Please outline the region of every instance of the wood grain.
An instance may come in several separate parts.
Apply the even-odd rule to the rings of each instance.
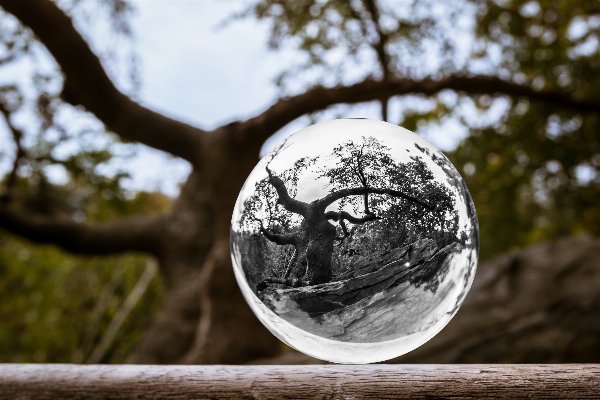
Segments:
[[[521,398],[570,398],[583,399],[600,398],[600,364],[518,365],[377,365],[231,366],[192,366],[84,365],[48,364],[2,364],[0,368],[0,399],[47,399],[51,398],[74,399],[125,399],[130,398],[153,399],[219,399],[223,398],[244,399],[279,399],[283,398],[306,399],[419,399],[442,398],[462,399],[473,398],[510,399]]]

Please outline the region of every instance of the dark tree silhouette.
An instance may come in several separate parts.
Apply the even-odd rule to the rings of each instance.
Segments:
[[[335,148],[332,157],[337,161],[335,167],[322,169],[320,177],[328,177],[333,190],[325,196],[309,203],[295,199],[289,192],[284,180],[273,172],[269,166],[270,162],[279,154],[283,145],[275,152],[265,168],[268,175],[266,182],[276,191],[276,203],[285,210],[302,218],[301,222],[295,227],[290,229],[290,224],[279,224],[273,229],[266,228],[256,216],[256,204],[262,194],[267,200],[269,214],[272,210],[271,203],[275,197],[265,190],[265,179],[256,184],[257,194],[249,199],[245,204],[243,219],[251,218],[260,222],[259,232],[270,241],[278,245],[291,245],[295,249],[291,267],[284,273],[282,281],[294,286],[305,286],[325,283],[331,281],[333,275],[332,258],[335,242],[342,243],[350,234],[345,222],[360,225],[382,218],[371,210],[369,195],[379,195],[402,199],[412,202],[429,211],[433,211],[437,208],[428,202],[399,190],[383,187],[384,182],[391,176],[400,179],[397,175],[404,169],[386,153],[390,149],[382,145],[373,137],[363,138],[362,144],[347,142]],[[347,204],[352,196],[362,196],[364,216],[355,216],[346,211],[327,211],[327,207],[340,200],[340,206]],[[300,170],[306,166],[304,157],[291,168],[283,173],[294,177],[293,187],[295,188]],[[342,236],[338,236],[337,227],[330,221],[338,222]],[[282,225],[286,225],[286,232],[281,232]],[[291,273],[291,279],[287,280],[288,273]]]

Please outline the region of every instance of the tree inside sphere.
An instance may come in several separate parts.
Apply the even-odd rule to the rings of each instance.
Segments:
[[[332,362],[363,363],[382,361],[399,356],[420,346],[441,330],[457,312],[473,281],[479,250],[478,223],[472,199],[459,173],[441,152],[421,137],[394,124],[364,119],[343,119],[314,125],[289,137],[263,158],[249,176],[240,193],[233,213],[231,231],[231,249],[234,271],[244,297],[261,322],[275,335],[290,346],[311,356]]]

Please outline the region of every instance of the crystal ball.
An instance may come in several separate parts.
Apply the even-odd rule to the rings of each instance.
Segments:
[[[478,222],[473,202],[463,179],[448,159],[436,148],[421,137],[397,125],[368,119],[340,119],[310,126],[288,137],[260,160],[245,182],[234,209],[231,228],[231,254],[235,275],[245,299],[259,320],[276,336],[288,345],[315,358],[338,363],[367,363],[388,360],[413,350],[437,334],[457,312],[473,281],[479,250]]]

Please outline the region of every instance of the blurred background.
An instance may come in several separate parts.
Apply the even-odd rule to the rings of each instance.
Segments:
[[[0,8],[0,362],[153,363],[316,363],[275,340],[254,321],[233,282],[226,243],[231,207],[244,180],[258,158],[290,133],[317,122],[344,117],[380,118],[417,132],[445,152],[466,180],[478,211],[481,241],[480,263],[471,293],[453,321],[430,342],[395,362],[600,362],[600,92],[600,1],[424,0],[265,0],[261,1],[157,0],[31,0],[26,13],[3,0]],[[89,68],[75,44],[71,54],[59,54],[51,32],[65,43],[72,39],[67,23],[66,14],[118,90],[149,109],[199,129],[197,135],[225,137],[238,131],[242,147],[229,139],[203,145],[225,169],[211,171],[194,158],[130,136],[84,98],[86,89],[94,97],[94,74],[86,85],[66,89],[74,70]],[[317,90],[350,86],[364,82],[403,82],[410,90],[382,89],[364,99],[340,98],[322,106],[308,107],[292,100]],[[137,244],[135,227],[142,217],[154,221],[150,246]],[[275,104],[284,110],[276,123],[261,125],[255,119]],[[233,172],[235,176],[225,190],[221,182]],[[123,237],[110,234],[116,220]],[[442,83],[432,91],[431,82]]]

